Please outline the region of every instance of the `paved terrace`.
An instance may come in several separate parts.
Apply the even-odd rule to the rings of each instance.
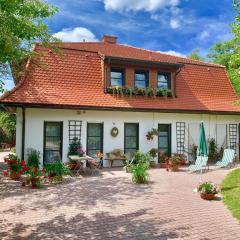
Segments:
[[[220,200],[208,201],[201,200],[198,194],[193,192],[193,188],[198,184],[199,175],[190,174],[184,170],[176,173],[169,173],[162,169],[150,169],[151,181],[148,185],[138,185],[131,183],[131,175],[126,173],[121,169],[104,169],[100,176],[88,177],[77,179],[68,179],[65,183],[39,190],[35,190],[19,187],[19,182],[10,181],[6,182],[6,179],[0,178],[0,239],[105,239],[200,239],[204,240],[221,239],[227,240],[234,239],[240,239],[240,226]],[[229,170],[214,170],[203,175],[203,180],[211,180],[219,184]]]

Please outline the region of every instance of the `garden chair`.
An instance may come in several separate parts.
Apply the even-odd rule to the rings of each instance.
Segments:
[[[221,160],[216,163],[216,167],[217,166],[221,168],[222,167],[226,167],[232,164],[233,164],[234,159],[235,155],[235,151],[232,149],[225,149],[223,154],[223,158]]]
[[[82,161],[78,159],[75,160],[76,166],[72,171],[73,176],[78,176],[84,172],[84,168],[83,165],[84,165],[83,161]]]
[[[193,164],[188,167],[188,171],[189,170],[192,172],[198,171],[202,170],[207,167],[208,157],[201,156],[197,156],[197,158],[194,164]]]

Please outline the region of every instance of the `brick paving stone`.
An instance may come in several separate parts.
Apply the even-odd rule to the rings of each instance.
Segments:
[[[203,200],[193,190],[198,184],[199,174],[191,174],[184,170],[174,173],[167,172],[163,169],[156,169],[150,170],[150,183],[146,185],[138,185],[131,183],[131,174],[125,173],[122,169],[114,168],[110,169],[104,169],[99,177],[87,177],[76,179],[54,186],[47,187],[40,190],[35,190],[24,188],[20,188],[20,184],[0,177],[0,239],[88,239],[122,239],[176,239],[205,240],[220,239],[229,240],[240,239],[240,225],[220,200],[208,202]],[[211,180],[218,185],[230,169],[217,169],[203,174],[203,181]]]

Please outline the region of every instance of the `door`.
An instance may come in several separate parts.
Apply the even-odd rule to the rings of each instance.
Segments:
[[[139,124],[137,123],[125,123],[124,126],[124,153],[130,153],[138,151],[139,147]]]
[[[87,126],[87,155],[92,156],[94,156],[99,152],[103,153],[103,123],[88,123]]]
[[[44,154],[43,163],[45,164],[49,163],[53,163],[62,159],[62,146],[63,126],[63,122],[44,122]]]
[[[158,127],[158,152],[161,151],[165,152],[166,155],[170,156],[171,154],[171,124],[159,124]]]

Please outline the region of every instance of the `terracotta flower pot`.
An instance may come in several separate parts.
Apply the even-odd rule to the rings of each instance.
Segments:
[[[35,178],[31,178],[32,189],[33,188],[37,188],[39,183],[39,178],[37,177]]]
[[[207,200],[214,200],[215,198],[215,194],[211,193],[201,193],[200,195],[202,199]]]
[[[9,176],[11,176],[9,177],[13,180],[19,180],[21,176],[21,172],[17,171],[11,171]]]
[[[175,165],[177,166],[169,166],[168,169],[169,171],[174,172],[178,171],[179,169],[179,165]]]
[[[150,161],[150,167],[152,168],[156,168],[157,165],[155,161]]]
[[[167,168],[167,163],[165,162],[161,162],[160,164],[160,168]]]

